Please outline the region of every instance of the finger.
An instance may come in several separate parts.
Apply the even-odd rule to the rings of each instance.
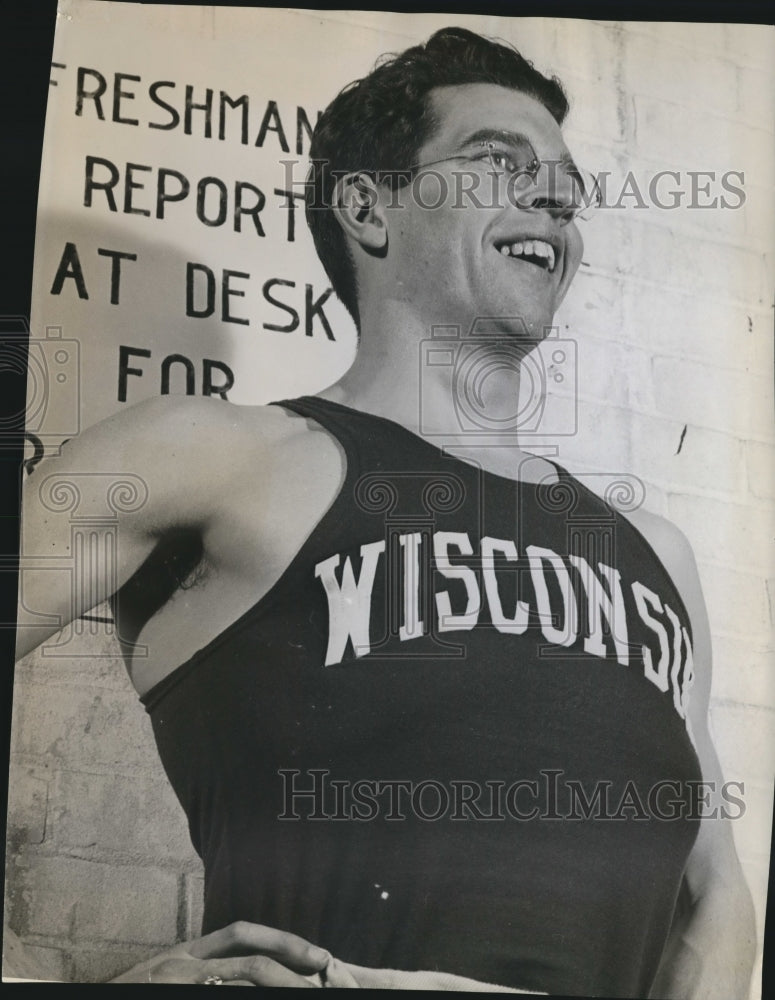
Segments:
[[[238,921],[192,942],[187,950],[193,957],[205,959],[238,956],[265,955],[299,973],[311,973],[321,970],[331,958],[328,952],[289,932],[244,921]]]
[[[242,957],[208,960],[202,964],[200,983],[209,976],[219,976],[223,981],[223,985],[240,982],[252,985],[301,988],[315,988],[313,983],[268,956],[262,955],[254,955]]]

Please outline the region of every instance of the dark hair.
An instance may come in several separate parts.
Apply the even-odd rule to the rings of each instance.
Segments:
[[[545,77],[511,45],[495,42],[462,28],[446,28],[434,33],[424,45],[416,45],[399,54],[380,59],[372,73],[346,86],[321,115],[313,135],[310,151],[311,166],[306,188],[306,216],[318,254],[334,289],[358,325],[357,291],[354,267],[343,232],[330,206],[337,178],[358,170],[378,176],[382,171],[397,184],[396,172],[404,171],[404,183],[410,176],[407,170],[416,160],[418,152],[437,124],[426,96],[432,88],[473,83],[493,83],[526,93],[543,104],[560,125],[568,112],[568,103],[559,79]]]

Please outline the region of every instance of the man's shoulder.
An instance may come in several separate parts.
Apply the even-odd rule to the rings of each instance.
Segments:
[[[218,399],[203,397],[169,396],[151,399],[136,405],[134,413],[126,412],[121,419],[124,454],[133,456],[130,465],[158,472],[181,487],[197,480],[204,491],[213,490],[228,507],[228,493],[268,479],[290,483],[307,470],[320,475],[329,467],[339,469],[338,448],[321,426],[280,405],[237,405]]]
[[[696,619],[701,613],[704,617],[704,606],[697,567],[692,547],[686,535],[672,522],[666,518],[639,507],[636,511],[628,512],[626,517],[647,541],[673,581],[681,596],[692,619]]]
[[[27,492],[35,492],[34,485],[49,477],[78,474],[97,488],[106,474],[133,477],[142,481],[150,502],[143,508],[151,523],[174,523],[177,516],[193,510],[204,517],[207,512],[222,507],[249,480],[253,483],[276,477],[286,466],[287,456],[314,453],[306,421],[299,420],[278,405],[240,406],[218,399],[189,396],[162,396],[140,401],[88,427],[61,447],[60,453],[45,458],[33,475]]]
[[[272,437],[282,433],[288,427],[282,408],[271,405],[237,405],[216,397],[193,396],[160,396],[147,399],[137,403],[104,422],[106,429],[131,426],[138,431],[150,430],[161,431],[167,430],[167,438],[177,434],[206,442],[214,440],[213,435],[231,431],[237,434],[255,434]]]
[[[689,542],[685,534],[669,519],[639,506],[636,510],[626,512],[626,517],[646,539],[661,559],[665,557],[671,561],[684,563],[688,560],[693,561],[693,553]]]
[[[171,469],[193,462],[212,462],[219,466],[233,460],[233,456],[263,450],[268,454],[300,430],[281,407],[270,405],[235,405],[219,398],[190,396],[159,396],[140,401],[85,429],[78,437],[67,443],[62,452],[63,459],[80,462],[99,463],[101,456],[110,456],[110,461],[130,468],[147,469],[159,464]]]

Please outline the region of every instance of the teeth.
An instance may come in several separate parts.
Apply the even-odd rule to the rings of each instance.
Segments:
[[[555,266],[555,252],[553,247],[548,243],[542,240],[537,240],[527,240],[510,244],[504,244],[500,249],[501,255],[514,257],[521,256],[535,256],[543,258],[547,261],[549,272],[553,271]]]

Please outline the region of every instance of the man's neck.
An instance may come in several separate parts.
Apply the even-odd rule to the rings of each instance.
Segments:
[[[359,349],[354,364],[338,382],[319,393],[321,397],[392,421],[463,460],[510,479],[544,480],[555,471],[544,461],[521,450],[515,425],[519,407],[519,370],[511,355],[504,359],[496,338],[490,344],[429,335],[407,316],[399,323],[378,322],[379,330],[363,325]]]

